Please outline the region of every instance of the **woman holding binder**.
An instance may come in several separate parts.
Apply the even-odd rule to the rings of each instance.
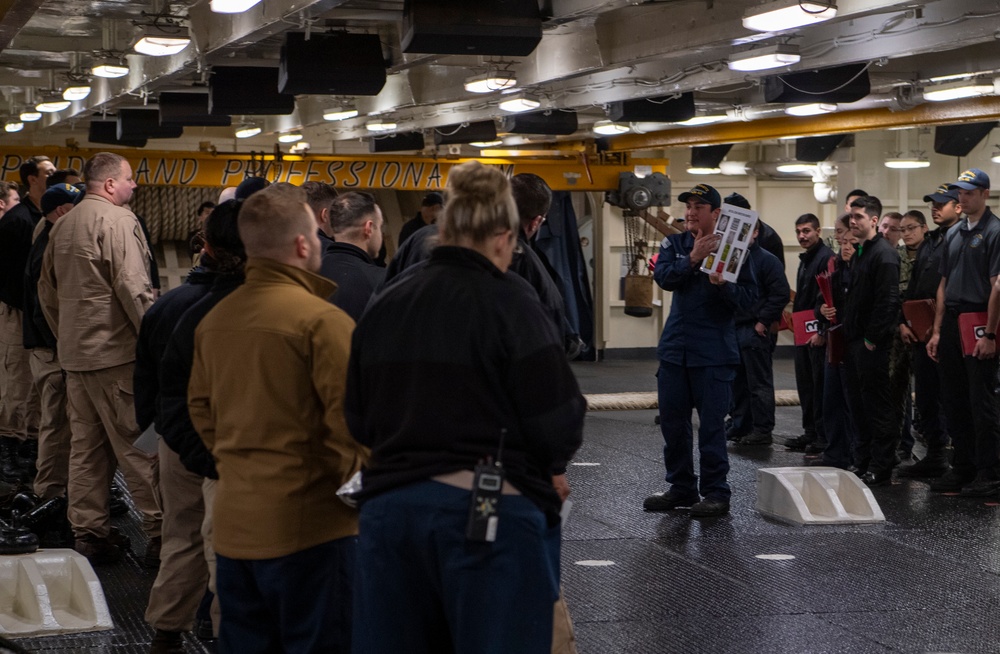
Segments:
[[[854,471],[854,451],[859,437],[847,401],[847,378],[843,360],[844,343],[842,325],[836,321],[836,308],[844,306],[850,278],[850,263],[858,240],[850,233],[849,216],[845,214],[839,217],[835,225],[835,235],[840,248],[839,255],[830,260],[828,270],[817,276],[822,292],[818,301],[819,305],[816,314],[824,323],[827,336],[827,359],[824,374],[823,401],[823,415],[827,444],[822,454],[808,465],[829,466]]]

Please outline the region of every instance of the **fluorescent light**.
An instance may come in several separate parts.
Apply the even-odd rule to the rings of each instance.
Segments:
[[[25,122],[34,122],[40,120],[42,117],[42,113],[35,111],[26,111],[19,114],[20,121]]]
[[[117,78],[122,77],[128,74],[129,70],[128,66],[120,63],[103,62],[94,65],[91,70],[92,74],[100,77],[109,78]]]
[[[687,174],[698,175],[721,174],[721,169],[717,167],[716,168],[700,167],[691,167],[687,168]]]
[[[924,90],[923,94],[924,100],[935,102],[952,100],[972,97],[990,95],[994,94],[994,85],[970,82],[956,82],[958,83],[947,84]]]
[[[735,71],[750,72],[771,69],[798,63],[801,59],[797,47],[790,45],[777,45],[743,52],[732,55],[728,62],[729,69]]]
[[[595,123],[593,127],[594,134],[603,135],[614,135],[623,134],[629,132],[630,128],[629,126],[613,122],[609,120],[603,120]]]
[[[395,130],[397,128],[397,124],[393,122],[375,121],[369,121],[365,126],[368,131],[377,132],[386,132]]]
[[[675,123],[676,125],[687,126],[696,126],[712,124],[726,120],[728,116],[724,114],[720,115],[712,115],[696,116],[684,121]]]
[[[748,10],[743,19],[742,23],[745,28],[760,32],[778,32],[797,28],[833,19],[837,14],[837,9],[834,1],[814,0],[778,0]]]
[[[262,129],[259,127],[245,127],[240,129],[235,132],[235,136],[238,138],[249,138],[257,135],[261,133]]]
[[[812,104],[794,105],[785,108],[785,113],[794,116],[811,116],[834,112],[837,110],[837,105],[833,103],[810,103]]]
[[[282,143],[294,143],[302,140],[303,137],[301,133],[293,132],[295,133],[290,133],[280,134],[278,137],[278,141]]]
[[[59,112],[68,108],[72,104],[68,101],[64,100],[53,100],[51,101],[47,101],[36,104],[35,109],[40,112],[49,113]]]
[[[88,97],[91,91],[91,86],[81,85],[79,86],[71,86],[64,89],[63,94],[64,100],[71,101],[75,101],[82,100]]]
[[[495,140],[491,141],[471,142],[470,141],[469,145],[477,148],[489,148],[498,146],[503,144],[503,140]]]
[[[21,122],[7,122],[4,127],[4,130],[9,133],[22,131],[24,124]]]
[[[190,38],[186,37],[147,33],[140,40],[136,42],[133,48],[137,53],[149,56],[167,56],[176,54],[186,48],[190,43]]]
[[[337,107],[327,110],[323,115],[324,120],[331,121],[340,121],[356,117],[360,114],[358,110],[350,107]]]
[[[885,164],[886,167],[894,169],[911,169],[926,168],[930,166],[929,160],[915,157],[902,157],[900,158],[890,158],[886,159]]]
[[[721,174],[726,175],[746,175],[746,162],[738,161],[722,161],[719,166]]]
[[[467,78],[464,84],[465,91],[475,93],[489,93],[503,90],[511,88],[516,85],[516,80],[513,73],[508,71],[499,71]]]
[[[504,111],[512,113],[518,113],[537,109],[541,104],[538,100],[526,95],[520,95],[499,102],[499,108]]]
[[[240,13],[246,11],[257,4],[262,0],[211,0],[210,5],[211,11],[217,13]]]
[[[795,163],[786,163],[784,164],[779,164],[776,168],[777,171],[783,173],[804,173],[808,172],[811,173],[815,167],[813,164]]]

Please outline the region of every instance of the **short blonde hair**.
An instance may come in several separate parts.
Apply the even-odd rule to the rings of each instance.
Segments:
[[[439,222],[442,242],[455,242],[466,237],[474,243],[482,243],[498,232],[512,231],[516,233],[519,228],[519,217],[508,178],[498,169],[486,166],[476,161],[471,161],[452,168],[449,174],[447,199]]]
[[[286,254],[298,236],[307,234],[316,229],[315,221],[307,204],[305,191],[290,184],[274,184],[246,198],[239,211],[238,220],[239,234],[248,256],[255,257],[280,258]]]

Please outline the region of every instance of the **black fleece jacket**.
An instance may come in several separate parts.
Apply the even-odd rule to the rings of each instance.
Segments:
[[[560,502],[552,486],[551,475],[564,469],[581,442],[585,402],[563,352],[562,338],[540,304],[521,281],[504,274],[483,256],[465,247],[439,246],[419,271],[393,284],[373,301],[354,331],[345,400],[345,416],[354,438],[373,450],[364,476],[363,498],[444,473],[471,469],[482,459],[497,453],[501,430],[506,429],[502,462],[509,481],[544,511],[551,522],[557,521]],[[386,399],[392,398],[392,410],[387,410]]]

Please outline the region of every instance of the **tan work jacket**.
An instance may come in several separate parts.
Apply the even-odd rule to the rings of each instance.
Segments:
[[[212,309],[196,329],[194,359],[188,397],[192,422],[216,460],[219,477],[214,506],[214,543],[217,553],[230,558],[256,560],[289,555],[332,540],[357,534],[357,513],[336,497],[336,490],[359,469],[367,452],[350,437],[344,417],[343,404],[353,319],[326,300],[337,285],[315,274],[270,260],[250,258],[246,271],[246,282]]]
[[[46,320],[58,340],[60,361],[64,370],[77,372],[99,370],[134,362],[137,336],[142,317],[154,301],[149,268],[150,253],[139,222],[131,210],[116,206],[103,197],[88,193],[80,203],[56,222],[51,231],[48,245],[44,254],[38,289],[39,300]]]

